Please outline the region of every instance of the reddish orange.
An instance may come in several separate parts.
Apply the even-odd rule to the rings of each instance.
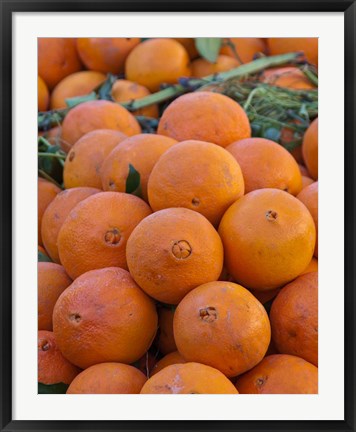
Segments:
[[[46,84],[40,76],[38,76],[38,111],[43,112],[41,111],[45,111],[48,109],[49,101],[49,92]]]
[[[178,351],[173,351],[165,356],[160,360],[158,361],[152,370],[150,376],[152,376],[168,366],[176,364],[181,364],[186,363],[186,361]]]
[[[314,254],[315,257],[318,257],[318,182],[315,182],[304,188],[304,189],[299,193],[297,197],[308,209],[314,221],[316,229],[316,240]]]
[[[48,181],[38,177],[38,244],[43,246],[41,234],[42,217],[46,209],[51,202],[61,190],[61,189],[52,183]]]
[[[283,38],[277,37],[279,38],[268,38],[267,43],[270,55],[276,55],[294,52],[298,52],[302,51],[309,62],[317,66],[318,64],[318,38]]]
[[[305,90],[314,89],[315,87],[308,79],[306,75],[297,67],[284,67],[280,68],[274,68],[265,70],[262,75],[260,79],[261,81],[269,84],[275,86],[293,89],[298,89]]]
[[[316,180],[318,179],[318,117],[310,125],[304,134],[302,148],[303,158],[308,171],[313,179]]]
[[[232,46],[227,45],[227,39],[225,39],[223,47],[221,49],[221,54],[225,54],[237,59],[240,63],[240,59],[244,63],[248,63],[252,61],[257,53],[266,53],[266,45],[264,41],[260,38],[228,38]]]
[[[239,66],[239,62],[235,59],[227,55],[219,55],[214,63],[208,61],[207,59],[199,58],[193,61],[190,66],[192,71],[192,76],[197,78],[201,78],[230,70]]]
[[[174,307],[158,307],[158,332],[157,337],[155,343],[162,354],[168,354],[172,352],[177,350],[174,338],[173,327]]]

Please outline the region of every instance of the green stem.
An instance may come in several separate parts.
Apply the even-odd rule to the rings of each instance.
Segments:
[[[40,169],[38,171],[41,176],[47,180],[51,182],[61,189],[63,189],[64,188],[49,175],[44,171]]]
[[[61,159],[66,159],[66,155],[59,154],[57,153],[50,153],[42,152],[38,152],[38,156],[45,157],[49,157]]]
[[[241,60],[241,59],[238,53],[234,44],[229,37],[228,39],[227,37],[227,41],[225,42],[226,46],[228,46],[232,51],[235,57],[241,65],[245,63]]]
[[[318,87],[318,77],[311,71],[307,68],[303,67],[301,69],[304,74],[309,80],[309,81],[317,87]]]

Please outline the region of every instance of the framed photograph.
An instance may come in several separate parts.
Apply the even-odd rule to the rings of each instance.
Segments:
[[[355,167],[355,42],[356,6],[354,1],[281,1],[165,2],[161,1],[49,2],[0,0],[2,21],[1,186],[1,431],[74,430],[319,430],[355,431],[355,279],[354,275]]]

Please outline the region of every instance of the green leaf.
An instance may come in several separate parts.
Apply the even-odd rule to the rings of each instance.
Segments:
[[[116,80],[117,80],[117,76],[110,74],[108,74],[106,81],[104,81],[96,91],[99,98],[100,99],[112,101],[113,100],[111,95],[112,87]]]
[[[74,98],[65,99],[65,100],[67,107],[71,108],[84,102],[95,100],[97,100],[97,96],[95,92],[90,92],[92,93],[83,96],[73,97]]]
[[[268,127],[263,133],[263,138],[265,138],[273,141],[278,143],[280,138],[281,133],[280,130],[277,129],[272,127]]]
[[[38,262],[52,262],[50,258],[46,255],[40,251],[38,251]]]
[[[219,54],[222,43],[222,38],[195,38],[195,45],[200,55],[205,59],[212,63],[216,62],[217,58]]]
[[[38,394],[65,394],[69,386],[69,385],[63,383],[59,383],[50,385],[46,385],[41,383],[38,383]]]
[[[126,180],[126,193],[133,194],[141,193],[140,192],[140,175],[138,171],[130,164],[129,165],[129,172],[128,176]]]

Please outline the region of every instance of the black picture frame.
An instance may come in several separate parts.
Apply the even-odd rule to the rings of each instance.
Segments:
[[[1,108],[0,127],[2,139],[0,148],[1,176],[1,280],[0,300],[1,318],[0,347],[1,351],[0,368],[0,389],[1,431],[31,431],[50,430],[83,431],[96,430],[100,431],[171,430],[180,431],[201,430],[278,431],[302,431],[355,431],[355,366],[356,362],[355,353],[355,247],[355,129],[356,120],[355,115],[355,53],[356,1],[336,0],[301,0],[297,1],[283,0],[263,0],[179,1],[108,0],[91,2],[87,0],[65,1],[0,0],[1,10],[1,55],[2,59],[1,72]],[[149,421],[18,421],[12,419],[12,234],[12,128],[12,14],[16,12],[79,12],[119,11],[136,12],[254,12],[343,12],[345,27],[345,219],[345,395],[345,419],[341,421]]]

